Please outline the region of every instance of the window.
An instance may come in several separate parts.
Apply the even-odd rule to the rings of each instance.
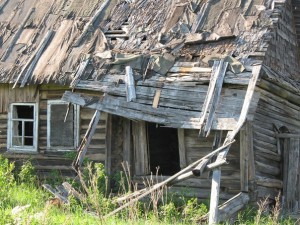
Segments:
[[[52,100],[48,101],[47,108],[47,146],[48,150],[74,150],[78,146],[79,134],[79,106],[74,105],[70,105],[66,102],[58,100]]]
[[[37,107],[35,103],[13,103],[10,107],[9,117],[8,122],[8,150],[33,151],[37,151]]]

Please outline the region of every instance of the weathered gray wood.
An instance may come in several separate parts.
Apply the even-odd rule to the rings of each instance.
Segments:
[[[287,187],[286,204],[291,208],[293,207],[294,203],[297,199],[295,199],[295,197],[298,191],[298,181],[299,177],[298,173],[299,169],[299,153],[300,143],[299,139],[290,138],[289,160],[288,169]]]
[[[147,141],[146,127],[146,123],[144,121],[140,121],[138,122],[132,122],[132,127],[134,147],[134,157],[135,175],[142,175],[149,174],[150,170],[149,163],[149,157]]]
[[[112,142],[112,115],[108,114],[107,118],[106,129],[106,135],[105,139],[106,141],[105,158],[105,169],[108,175],[112,174],[111,173],[111,163],[112,148],[111,150]]]
[[[101,113],[100,111],[96,110],[90,122],[89,127],[87,130],[85,135],[78,149],[77,150],[77,154],[72,164],[75,169],[78,170],[80,167],[83,161],[87,151],[90,143],[95,132],[97,127],[97,125],[100,119]]]
[[[10,52],[20,36],[21,32],[22,32],[25,25],[27,21],[30,17],[33,12],[35,11],[35,7],[31,8],[24,19],[20,25],[18,29],[12,38],[12,40],[7,48],[1,58],[1,61],[5,61]],[[5,1],[3,5],[2,3],[0,10],[6,4]]]
[[[84,73],[87,66],[88,66],[90,60],[89,58],[81,62],[78,68],[78,69],[75,74],[74,78],[71,83],[70,86],[72,88],[76,88],[74,87],[78,84],[79,80]]]
[[[132,155],[131,148],[132,150],[131,139],[131,121],[127,119],[124,119],[123,122],[123,160],[124,162],[128,162],[128,165],[131,165],[132,161]]]
[[[161,89],[157,89],[155,92],[155,93],[152,105],[153,108],[157,108],[158,106],[161,93]]]
[[[290,133],[279,133],[275,135],[277,138],[300,138],[300,134]]]
[[[250,199],[248,194],[242,192],[240,193],[219,206],[219,222],[224,222],[233,215],[245,207],[248,203]]]
[[[43,184],[42,186],[51,193],[57,198],[61,200],[63,203],[68,204],[69,204],[69,200],[63,196],[55,189],[50,186],[52,185],[47,184]]]
[[[256,175],[255,168],[254,155],[253,138],[253,123],[248,121],[245,125],[246,132],[248,136],[247,140],[248,142],[248,147],[247,145],[248,151],[248,176],[249,182],[252,182],[255,178],[255,173]]]
[[[104,0],[106,1],[102,3],[100,8],[96,11],[94,15],[86,24],[83,30],[80,35],[76,41],[73,45],[73,47],[76,47],[80,45],[82,41],[85,37],[88,31],[92,30],[93,25],[103,11],[106,7],[109,4],[110,0]]]
[[[209,112],[205,126],[204,130],[205,134],[205,135],[207,138],[210,133],[210,132],[215,114],[216,113],[216,109],[218,105],[222,88],[223,82],[228,65],[228,62],[224,62],[222,59],[220,62],[219,68],[220,66],[219,70],[216,83],[212,101],[211,104],[211,108],[210,106]]]
[[[256,181],[257,185],[263,186],[266,187],[282,189],[283,187],[283,182],[282,180],[274,179],[269,178],[260,176],[256,176]]]
[[[28,61],[23,68],[14,84],[13,88],[15,88],[18,83],[20,79],[23,75],[25,71],[27,71],[26,72],[23,79],[21,83],[21,87],[24,87],[27,80],[32,73],[35,66],[44,50],[52,36],[54,32],[53,30],[49,30],[41,42],[36,51]]]
[[[154,191],[164,186],[173,181],[178,177],[186,173],[191,170],[191,169],[197,165],[202,161],[212,157],[213,156],[224,149],[225,148],[226,148],[234,142],[233,140],[231,143],[227,143],[210,153],[204,157],[194,162],[185,168],[174,175],[170,177],[164,181],[154,185],[150,188],[146,188],[146,191],[144,191],[140,190],[139,193],[143,192],[141,193],[143,194],[138,195],[138,197],[132,198],[130,201],[116,209],[110,213],[105,216],[105,218],[109,217],[115,214],[125,208],[136,202],[140,199],[148,195]]]
[[[85,201],[84,196],[74,189],[68,182],[64,182],[63,184],[62,182],[63,187],[68,191],[68,195],[72,195],[79,200],[83,202]]]
[[[208,89],[203,106],[202,107],[202,115],[200,119],[200,126],[203,127],[206,119],[209,108],[211,104],[211,99],[212,101],[214,91],[218,76],[219,76],[220,66],[221,62],[219,61],[214,61],[211,77]],[[200,129],[199,134],[200,136],[202,133],[203,129],[204,128]]]
[[[178,66],[174,66],[168,71],[171,73],[197,73],[195,72],[200,73],[208,73],[212,72],[212,68],[208,67],[190,67]]]
[[[175,128],[198,129],[200,128],[198,118],[191,118],[192,114],[195,114],[195,112],[185,112],[182,110],[178,110],[167,108],[160,107],[156,109],[153,109],[152,106],[148,106],[132,102],[121,101],[115,97],[109,96],[105,96],[103,102],[94,102],[88,105],[87,107],[98,110],[117,115],[124,117],[125,116],[130,119],[137,120],[142,120],[157,123],[164,124],[167,126],[171,126]],[[62,98],[62,100],[83,106],[86,106],[88,102],[92,100],[90,97],[85,97],[81,94],[69,92],[65,92]],[[236,119],[232,118],[219,118],[213,123],[212,128],[218,130],[232,130],[236,125]],[[107,101],[110,105],[105,105]],[[196,112],[197,115],[201,114]],[[179,115],[183,113],[184,115]]]
[[[125,84],[126,86],[126,94],[127,102],[135,101],[136,99],[135,85],[134,83],[133,72],[130,66],[126,66]]]
[[[180,167],[181,169],[185,168],[187,166],[186,151],[185,142],[185,138],[184,129],[178,129],[178,145],[179,151]]]
[[[249,83],[246,94],[241,113],[236,128],[232,131],[228,132],[228,133],[224,142],[224,143],[231,142],[242,127],[246,120],[247,116],[254,93],[254,91],[259,75],[261,67],[262,66],[255,66],[252,71],[253,75]],[[219,182],[218,184],[212,185],[211,198],[210,214],[209,219],[209,224],[214,224],[218,223],[218,208],[216,205],[218,206],[219,200],[219,191],[220,191],[217,187],[221,186],[220,185],[220,179],[221,169],[219,168],[220,169],[215,169],[213,172],[212,178],[216,183]],[[224,160],[229,150],[229,146],[219,153],[217,157],[216,162],[220,160]]]
[[[248,172],[248,152],[250,151],[248,143],[248,142],[252,140],[247,139],[249,138],[249,135],[247,131],[246,126],[244,126],[244,129],[241,129],[240,134],[240,172],[241,176],[240,179],[241,187],[241,191],[249,192],[248,191],[248,179],[249,181]]]
[[[219,222],[218,213],[219,213],[218,208],[219,199],[221,174],[221,170],[219,169],[217,169],[213,171],[212,183],[211,190],[211,195],[210,199],[211,199],[210,203],[209,216],[209,225],[216,224]],[[216,200],[217,198],[217,202]]]

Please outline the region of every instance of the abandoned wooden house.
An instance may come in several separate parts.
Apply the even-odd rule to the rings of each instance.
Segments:
[[[300,96],[299,69],[300,19],[299,15],[300,1],[282,0],[212,0],[184,0],[170,1],[146,0],[126,1],[106,0],[102,2],[90,0],[83,5],[78,0],[68,1],[4,1],[0,4],[1,38],[1,133],[2,149],[9,157],[19,159],[31,153],[46,168],[54,168],[66,151],[78,148],[77,156],[74,166],[79,166],[85,154],[94,160],[103,161],[109,174],[122,169],[121,162],[128,162],[133,179],[142,189],[144,179],[157,172],[166,185],[172,184],[170,191],[179,192],[202,199],[210,199],[210,224],[223,219],[229,208],[232,214],[249,202],[256,202],[260,197],[274,199],[280,191],[286,209],[297,211],[300,206],[299,156],[300,144]],[[218,204],[224,202],[220,209],[227,209],[218,211]],[[146,190],[140,197],[146,195]]]

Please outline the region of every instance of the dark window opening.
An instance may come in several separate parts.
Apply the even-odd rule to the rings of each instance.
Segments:
[[[34,126],[34,106],[15,105],[13,109],[13,131],[12,144],[15,146],[33,146]]]
[[[156,173],[158,167],[158,174],[163,175],[172,175],[180,171],[179,154],[178,140],[177,129],[171,128],[161,127],[160,125],[152,123],[148,123],[147,127],[148,131],[149,154],[150,156],[150,169],[153,174],[157,174]]]

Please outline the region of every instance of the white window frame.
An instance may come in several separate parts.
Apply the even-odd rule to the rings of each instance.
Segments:
[[[8,117],[8,123],[7,142],[7,147],[8,151],[12,151],[29,152],[37,152],[38,138],[38,104],[36,103],[11,103],[9,108]],[[13,107],[15,106],[33,106],[34,108],[33,110],[34,114],[32,122],[33,120],[33,146],[13,146],[12,142],[13,132],[13,120],[14,122],[13,113]],[[20,119],[25,121],[27,119]]]
[[[69,103],[65,101],[59,100],[48,100],[47,103],[47,150],[52,151],[54,150],[59,151],[74,151],[79,146],[80,128],[79,130],[80,124],[80,106],[74,104],[74,105],[71,106],[74,107],[74,134],[73,132],[74,138],[74,145],[72,149],[69,148],[71,147],[59,146],[51,146],[50,142],[51,128],[51,120],[50,122],[51,116],[51,105],[68,105]]]

